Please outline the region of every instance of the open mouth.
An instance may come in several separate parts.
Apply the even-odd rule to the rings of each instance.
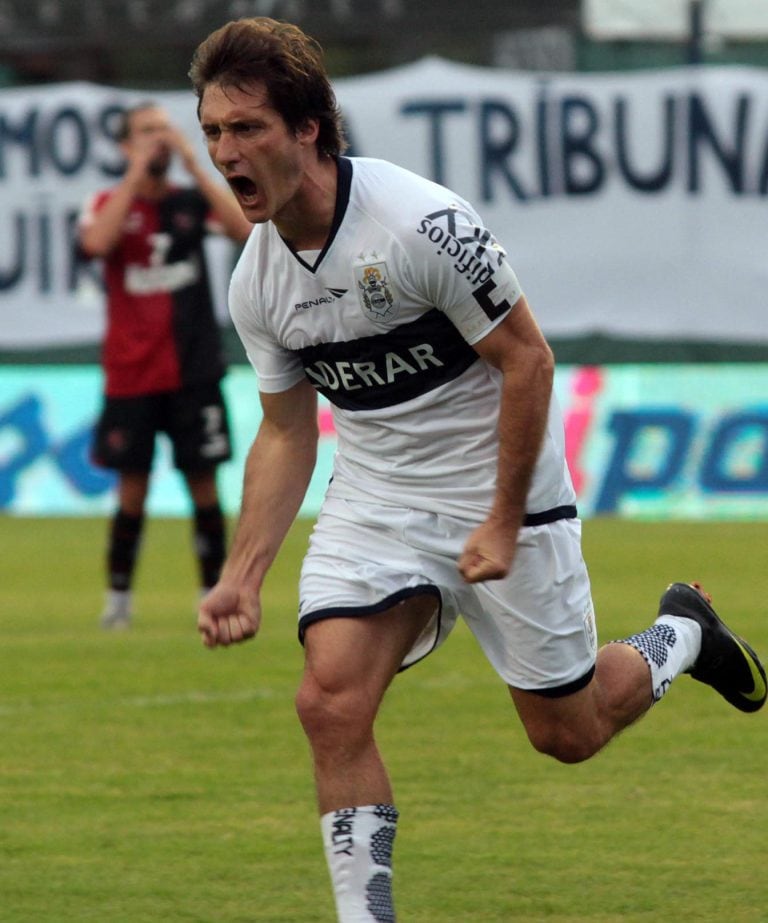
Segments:
[[[258,195],[258,189],[255,183],[247,177],[240,175],[228,177],[229,184],[239,199],[245,203],[252,202]]]

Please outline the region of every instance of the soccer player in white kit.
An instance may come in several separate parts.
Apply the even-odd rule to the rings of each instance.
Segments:
[[[387,771],[375,743],[374,724],[382,697],[398,671],[413,664],[443,642],[461,615],[506,684],[533,747],[566,763],[587,759],[652,706],[682,671],[712,686],[741,711],[755,711],[766,701],[766,674],[753,650],[721,622],[698,586],[675,582],[664,593],[652,627],[599,649],[574,492],[565,462],[561,419],[552,391],[553,359],[502,248],[470,204],[446,189],[384,161],[344,157],[339,113],[318,46],[295,26],[260,17],[230,23],[210,35],[197,49],[190,71],[209,152],[254,227],[233,275],[229,297],[232,318],[258,376],[264,418],[247,459],[240,519],[220,581],[200,605],[199,630],[210,648],[254,637],[261,621],[259,589],[305,494],[317,455],[317,392],[330,400],[339,443],[333,474],[304,562],[300,581],[299,634],[306,652],[296,708],[312,749],[324,844],[340,923],[393,922],[392,849],[398,816]]]

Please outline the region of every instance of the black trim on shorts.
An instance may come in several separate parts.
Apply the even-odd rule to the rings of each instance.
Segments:
[[[544,511],[538,513],[526,514],[523,521],[523,527],[530,527],[548,524],[563,519],[572,519],[577,518],[577,507],[574,505],[563,505]]]
[[[575,693],[586,687],[591,681],[595,672],[594,664],[583,676],[573,681],[561,686],[543,689],[520,690],[533,694],[541,696],[545,698],[562,698]]]
[[[306,629],[310,624],[330,618],[355,618],[378,614],[386,611],[404,600],[420,595],[428,595],[434,597],[438,603],[437,624],[432,647],[421,657],[404,667],[400,667],[399,672],[409,668],[427,656],[435,649],[440,633],[442,610],[442,598],[439,588],[432,584],[426,584],[406,588],[388,596],[374,604],[360,607],[343,606],[320,609],[306,614],[299,620],[298,639],[303,646]]]

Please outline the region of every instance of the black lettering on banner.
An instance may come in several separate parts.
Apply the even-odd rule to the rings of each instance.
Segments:
[[[52,252],[51,215],[43,209],[37,216],[37,231],[40,244],[38,258],[38,286],[41,294],[50,294],[52,287],[52,271],[51,260]]]
[[[79,110],[73,107],[64,107],[57,112],[46,126],[43,136],[43,143],[55,168],[61,175],[70,176],[80,171],[88,160],[89,150],[89,136],[88,127],[83,116]]]
[[[0,294],[9,293],[24,285],[31,284],[35,292],[42,295],[75,293],[86,278],[90,286],[103,289],[103,275],[98,262],[83,259],[77,246],[77,229],[78,211],[72,208],[60,214],[49,208],[47,200],[43,199],[27,211],[10,212],[0,216],[0,237],[7,236],[9,244],[0,254]],[[62,247],[64,262],[60,263],[57,254],[61,255]]]
[[[545,79],[540,85],[536,106],[536,115],[535,120],[537,161],[540,183],[540,195],[547,198],[551,193],[550,165],[551,159],[549,148],[549,122],[548,83]]]
[[[606,171],[605,165],[598,152],[596,143],[600,130],[600,121],[597,105],[588,97],[571,95],[563,98],[561,104],[562,157],[566,194],[571,195],[593,194],[603,185]]]
[[[446,182],[445,174],[444,137],[442,129],[443,123],[443,116],[449,113],[463,113],[467,107],[466,102],[460,99],[448,100],[433,100],[415,100],[405,104],[400,108],[403,116],[425,115],[429,118],[430,140],[430,149],[432,154],[431,177],[434,181],[441,184]]]
[[[756,90],[732,94],[728,97],[673,87],[658,99],[651,132],[637,99],[624,91],[604,97],[584,91],[558,94],[557,88],[545,80],[533,96],[530,111],[503,96],[482,98],[476,102],[461,97],[433,100],[418,97],[402,104],[399,112],[405,117],[421,117],[426,123],[432,179],[447,183],[450,149],[447,128],[451,120],[474,119],[477,137],[479,197],[487,203],[509,198],[525,201],[556,196],[579,197],[596,195],[615,177],[632,191],[653,196],[675,184],[696,196],[705,191],[705,162],[726,181],[728,189],[738,195],[768,195],[768,144],[761,130],[762,99]]]
[[[7,161],[7,152],[12,145],[18,145],[27,151],[28,162],[27,175],[32,176],[40,175],[41,156],[40,148],[35,142],[39,114],[37,110],[29,111],[21,122],[11,121],[11,117],[4,113],[0,113],[0,179],[5,179],[9,172]]]
[[[659,192],[669,185],[673,169],[674,141],[674,130],[676,114],[676,107],[674,98],[668,95],[663,99],[662,129],[658,138],[661,154],[661,163],[656,172],[643,175],[632,166],[629,153],[630,143],[628,101],[620,96],[615,102],[615,136],[617,167],[620,175],[624,178],[630,187],[640,192],[651,193]],[[647,139],[644,133],[642,139],[647,144]]]
[[[115,178],[124,172],[124,162],[117,145],[117,116],[126,108],[118,104],[108,104],[92,113],[85,107],[66,105],[49,111],[37,105],[22,113],[14,114],[0,110],[0,181],[9,179],[13,174],[12,164],[17,163],[16,169],[28,177],[40,177],[47,170],[53,170],[56,174],[67,177],[75,176],[92,163],[102,175]],[[102,157],[97,150],[98,143],[107,141],[107,151]]]
[[[499,100],[487,100],[482,103],[480,111],[480,136],[482,163],[482,197],[484,201],[493,201],[492,177],[496,172],[503,178],[509,189],[518,200],[525,201],[529,195],[512,169],[511,162],[520,142],[522,132],[517,114],[514,108]]]
[[[14,231],[9,235],[9,239],[14,241],[14,250],[12,258],[8,259],[10,252],[10,247],[2,255],[4,261],[0,265],[0,292],[12,289],[19,283],[25,270],[27,257],[27,216],[20,213],[10,216],[14,226]]]
[[[689,109],[688,154],[689,161],[688,178],[688,192],[699,193],[701,189],[699,150],[700,144],[706,144],[715,156],[727,179],[733,192],[742,194],[746,188],[744,174],[745,140],[748,121],[748,97],[742,94],[735,100],[734,123],[727,131],[727,141],[718,137],[705,101],[697,92],[690,96]]]
[[[123,175],[125,164],[117,146],[119,141],[118,131],[119,127],[119,117],[126,107],[120,105],[109,105],[99,112],[96,123],[100,134],[108,140],[114,143],[116,159],[113,164],[105,160],[100,160],[98,164],[99,169],[105,176],[116,177]]]

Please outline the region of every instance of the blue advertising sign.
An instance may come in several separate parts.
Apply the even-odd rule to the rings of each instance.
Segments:
[[[760,364],[720,364],[716,365],[640,365],[597,367],[565,366],[557,370],[555,386],[564,414],[568,463],[577,490],[581,516],[604,515],[651,519],[768,518],[768,368]],[[101,373],[96,366],[7,366],[0,369],[0,511],[17,515],[105,515],[114,508],[114,475],[92,465],[89,456],[91,432],[100,409]],[[234,458],[218,470],[223,505],[228,515],[238,512],[245,458],[261,419],[256,376],[248,366],[231,368],[224,382],[233,431]],[[148,507],[154,515],[187,516],[188,500],[183,482],[172,466],[170,447],[161,437],[158,444]],[[336,441],[330,408],[322,397],[319,405],[320,443],[317,465],[300,513],[315,516],[332,472]]]

